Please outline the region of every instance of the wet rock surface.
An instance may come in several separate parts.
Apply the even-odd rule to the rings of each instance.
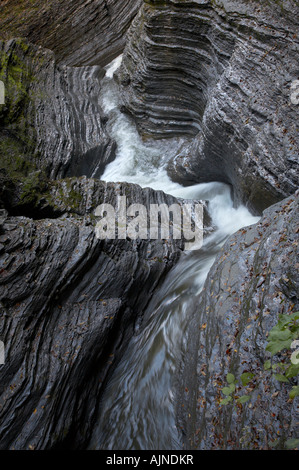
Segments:
[[[115,157],[116,145],[105,130],[105,117],[100,105],[100,81],[106,73],[100,66],[74,68],[76,67],[58,66],[53,52],[20,39],[14,39],[6,42],[0,42],[0,53],[1,61],[0,76],[6,87],[6,101],[0,112],[0,120],[2,131],[2,152],[9,153],[12,145],[22,147],[17,153],[22,153],[35,169],[43,170],[47,176],[53,179],[69,176],[89,176],[100,177],[105,165]]]
[[[289,400],[289,387],[297,381],[279,384],[262,366],[268,357],[265,349],[268,334],[280,314],[298,311],[298,193],[298,104],[291,100],[291,85],[298,77],[298,2],[267,2],[148,0],[141,2],[117,2],[113,0],[90,2],[30,2],[24,13],[16,11],[17,2],[5,0],[0,15],[0,79],[6,83],[6,103],[0,110],[0,340],[5,343],[5,364],[0,366],[0,449],[86,449],[92,432],[101,393],[151,298],[185,249],[182,242],[115,240],[99,240],[96,236],[94,211],[100,203],[116,204],[117,195],[125,195],[129,203],[154,204],[184,203],[162,192],[126,183],[107,183],[99,180],[106,165],[115,158],[116,145],[110,135],[100,101],[103,67],[123,50],[127,28],[138,11],[128,35],[122,68],[115,75],[122,94],[123,110],[133,118],[144,138],[184,137],[183,150],[169,163],[168,171],[173,180],[188,185],[195,182],[222,181],[232,185],[236,204],[242,201],[257,214],[283,198],[294,195],[267,209],[259,224],[237,232],[227,241],[211,270],[201,296],[195,296],[177,387],[177,419],[185,449],[268,448],[273,441],[280,449],[290,437],[298,438],[298,398]],[[247,388],[252,398],[249,403],[219,407],[228,371],[238,378],[245,372],[254,374]],[[208,231],[213,229],[205,206],[205,226]]]
[[[23,449],[84,448],[89,438],[102,389],[108,374],[112,370],[134,330],[135,320],[140,318],[153,293],[164,279],[166,274],[178,260],[184,247],[183,240],[98,240],[95,231],[96,219],[93,213],[98,204],[106,202],[115,205],[117,194],[127,195],[128,204],[138,202],[148,207],[150,203],[169,204],[177,201],[161,191],[156,192],[150,189],[142,189],[136,185],[106,183],[83,178],[72,180],[73,187],[61,181],[53,190],[52,196],[63,215],[57,218],[35,220],[24,217],[11,217],[3,209],[0,215],[1,230],[0,239],[0,277],[1,293],[0,338],[5,343],[6,365],[1,366],[0,413],[1,418],[0,443],[1,449]],[[80,203],[74,205],[74,187],[81,196]],[[60,187],[65,195],[62,202]]]
[[[259,223],[239,231],[228,239],[211,268],[202,293],[195,300],[187,335],[184,339],[184,355],[178,385],[178,420],[185,448],[192,449],[269,449],[273,443],[275,448],[284,448],[286,440],[298,437],[298,397],[290,400],[289,392],[297,382],[296,376],[287,383],[277,381],[270,370],[264,370],[264,364],[272,357],[266,350],[268,333],[276,324],[280,314],[290,314],[299,310],[298,247],[298,232],[299,228],[298,209],[299,192],[266,210]],[[233,402],[223,405],[219,404],[226,397],[221,390],[228,385],[226,377],[229,372],[238,380]],[[285,360],[291,352],[285,352],[273,357],[273,364]],[[247,386],[242,386],[240,378],[243,373],[253,374]],[[250,401],[239,405],[236,400],[243,395],[250,395]]]
[[[140,5],[140,0],[121,1],[117,0],[99,0],[91,1],[81,0],[77,1],[73,0],[53,0],[45,2],[38,0],[26,0],[21,3],[15,0],[4,0],[1,5],[0,22],[0,36],[7,40],[16,37],[25,37],[31,42],[42,46],[55,52],[56,59],[60,63],[73,66],[92,65],[105,65],[121,53],[125,44],[125,34]]]
[[[291,101],[291,85],[298,77],[298,2],[289,2],[201,1],[182,2],[174,0],[164,1],[145,0],[130,29],[122,67],[117,75],[122,90],[124,110],[134,117],[141,133],[145,136],[163,137],[183,134],[188,138],[184,152],[178,154],[169,167],[169,174],[174,180],[187,185],[192,183],[218,180],[233,184],[236,202],[241,201],[257,214],[270,205],[295,192],[298,182],[298,157],[299,147],[297,127],[298,115],[298,105]]]

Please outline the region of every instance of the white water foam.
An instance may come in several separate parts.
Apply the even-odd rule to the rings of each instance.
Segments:
[[[229,234],[243,227],[257,222],[258,218],[251,215],[244,205],[234,209],[229,186],[218,182],[206,183],[185,187],[172,181],[167,174],[166,167],[169,158],[176,155],[184,143],[184,139],[168,139],[147,143],[143,142],[130,118],[120,112],[120,106],[118,90],[117,86],[113,80],[113,75],[121,65],[122,55],[114,60],[106,69],[106,78],[103,83],[102,105],[105,112],[109,117],[111,135],[115,139],[118,148],[115,160],[106,167],[102,179],[106,181],[124,181],[137,184],[143,187],[150,187],[156,190],[161,190],[176,197],[187,199],[202,199],[210,201],[209,209],[214,222],[218,228]]]

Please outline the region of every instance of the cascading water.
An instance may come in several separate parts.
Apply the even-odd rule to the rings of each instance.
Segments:
[[[174,155],[183,144],[183,140],[177,139],[155,142],[147,145],[142,141],[130,119],[119,112],[117,88],[113,80],[113,74],[121,62],[121,55],[107,67],[107,72],[103,82],[102,106],[109,117],[110,132],[118,145],[118,153],[114,162],[108,165],[102,178],[106,181],[125,181],[160,190],[177,197],[209,201],[209,211],[217,230],[204,240],[203,249],[184,254],[177,265],[168,275],[163,285],[153,297],[145,313],[142,324],[133,337],[124,355],[115,370],[102,397],[98,419],[90,444],[91,449],[124,450],[167,450],[180,449],[179,435],[176,428],[173,401],[173,381],[181,356],[182,340],[188,321],[188,313],[196,296],[200,293],[209,270],[218,252],[228,236],[243,227],[257,222],[258,218],[251,215],[245,207],[234,208],[229,187],[225,184],[216,182],[185,187],[171,181],[167,175],[166,164],[170,157]]]

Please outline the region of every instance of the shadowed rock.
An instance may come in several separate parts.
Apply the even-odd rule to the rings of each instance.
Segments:
[[[0,394],[0,448],[5,449],[23,449],[84,448],[89,438],[103,385],[134,331],[134,323],[142,314],[154,292],[177,261],[184,247],[184,240],[101,240],[96,237],[94,209],[103,202],[115,205],[116,197],[121,194],[127,196],[128,203],[153,204],[181,202],[163,192],[124,183],[116,184],[83,178],[56,182],[49,197],[56,211],[65,214],[58,218],[34,220],[24,217],[10,217],[3,209],[0,215],[0,309],[0,338],[5,344],[6,365],[0,366],[1,381]]]
[[[178,391],[178,419],[186,449],[269,449],[273,443],[276,448],[284,448],[287,440],[298,437],[298,397],[290,400],[289,392],[297,382],[296,376],[287,383],[277,381],[270,370],[264,370],[264,365],[271,356],[266,350],[268,333],[277,322],[280,314],[290,314],[299,310],[298,241],[299,220],[298,215],[298,203],[299,195],[297,194],[266,210],[259,223],[241,230],[227,240],[210,271],[201,295],[195,300],[188,333],[184,339],[184,358],[177,387]],[[226,378],[228,373],[233,374],[238,383],[231,403],[221,406],[220,401],[226,396],[221,392],[228,384]],[[290,351],[286,350],[272,358],[272,364],[290,361]],[[247,386],[242,386],[240,378],[245,373],[253,374]],[[237,404],[237,398],[249,394],[250,400],[243,404]]]
[[[117,195],[126,195],[129,203],[184,203],[164,193],[126,183],[106,183],[96,179],[115,155],[115,144],[109,135],[99,100],[104,66],[121,52],[125,42],[124,33],[141,3],[110,0],[90,2],[32,2],[18,12],[16,2],[5,0],[0,11],[2,38],[26,36],[36,45],[19,38],[0,43],[0,78],[6,85],[6,103],[0,110],[0,339],[5,345],[5,364],[0,366],[0,449],[86,449],[97,415],[98,401],[111,374],[152,297],[184,249],[183,241],[137,240],[99,240],[95,233],[95,208],[103,202],[115,205]],[[173,180],[186,184],[218,180],[233,185],[236,203],[244,202],[256,213],[294,192],[298,184],[298,103],[291,99],[291,85],[298,77],[298,2],[202,0],[145,0],[131,27],[121,69],[115,75],[122,94],[123,110],[132,116],[144,138],[186,138],[182,151],[169,163],[168,171]],[[211,270],[201,296],[195,296],[177,388],[177,418],[185,448],[207,449],[268,448],[271,443],[283,448],[287,438],[298,437],[296,406],[298,399],[289,400],[289,390],[295,380],[280,385],[263,366],[268,356],[265,350],[267,335],[280,314],[298,310],[298,194],[268,209],[259,224],[240,231],[227,241]],[[246,389],[251,397],[248,403],[219,407],[228,371],[239,380],[242,372],[254,374]],[[205,207],[205,228],[211,224]],[[238,397],[245,390],[237,388]]]
[[[73,66],[92,65],[105,65],[121,53],[125,44],[125,34],[140,5],[140,0],[95,0],[91,1],[81,0],[52,0],[45,2],[38,0],[24,0],[21,5],[16,0],[5,0],[1,2],[0,23],[0,37],[6,39],[14,37],[27,37],[29,41],[54,51],[57,61],[64,64]]]
[[[31,44],[21,39],[0,43],[0,55],[1,59],[0,76],[6,86],[6,101],[0,112],[0,122],[2,129],[2,141],[3,153],[8,153],[10,141],[14,140],[14,145],[22,146],[22,153],[26,155],[26,161],[39,170],[43,170],[51,178],[60,178],[66,175],[100,176],[106,164],[114,158],[116,146],[105,130],[105,117],[100,105],[100,80],[104,75],[104,70],[99,66],[77,68],[57,65],[53,52]]]
[[[145,0],[130,29],[122,66],[118,73],[118,78],[122,92],[124,110],[134,117],[142,135],[158,138],[182,135],[188,138],[185,149],[169,165],[169,173],[172,179],[184,184],[217,180],[233,184],[236,202],[242,202],[259,215],[263,209],[291,194],[298,188],[298,160],[299,144],[296,124],[298,120],[298,106],[291,98],[291,85],[298,77],[298,38],[297,34],[298,2],[280,2],[210,1],[206,0],[185,2],[175,0],[161,1]]]

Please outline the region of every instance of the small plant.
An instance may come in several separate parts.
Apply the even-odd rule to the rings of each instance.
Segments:
[[[234,401],[238,404],[244,404],[250,400],[251,395],[245,394],[239,397],[236,392],[238,382],[235,377],[233,373],[228,373],[226,377],[227,383],[228,385],[221,390],[225,397],[220,401],[220,405],[226,405]],[[240,377],[241,384],[244,388],[250,383],[254,376],[254,374],[249,372],[244,372]]]
[[[273,356],[285,350],[290,350],[293,344],[299,337],[299,311],[292,314],[280,315],[278,322],[271,330],[268,337],[268,344],[266,349]],[[273,364],[271,360],[267,360],[264,365],[264,370],[273,370],[275,379],[280,382],[289,382],[289,379],[297,376],[299,372],[299,360],[291,359],[298,356],[297,350],[290,358],[287,354],[287,360]],[[226,405],[234,401],[239,404],[243,404],[250,400],[251,395],[246,394],[239,397],[236,393],[236,387],[238,382],[232,373],[228,373],[226,377],[227,382],[227,386],[223,387],[221,391],[226,396],[220,401],[220,405]],[[242,386],[245,387],[250,383],[255,375],[249,372],[245,372],[240,377]],[[299,384],[292,387],[289,396],[292,399],[299,395]]]
[[[289,352],[293,344],[299,337],[299,312],[296,312],[290,315],[280,315],[278,322],[271,330],[268,337],[268,344],[266,348],[271,354],[273,356],[285,350]],[[294,359],[294,354],[297,355],[296,351],[290,358],[288,354],[283,362],[272,364],[272,360],[267,360],[264,365],[265,370],[272,370],[274,373],[274,378],[280,382],[289,382],[289,379],[297,376],[299,372],[299,361]],[[299,395],[299,385],[293,386],[289,395],[292,399]]]
[[[299,444],[299,439],[290,439],[286,441],[285,446],[288,449],[293,449],[298,448]]]

